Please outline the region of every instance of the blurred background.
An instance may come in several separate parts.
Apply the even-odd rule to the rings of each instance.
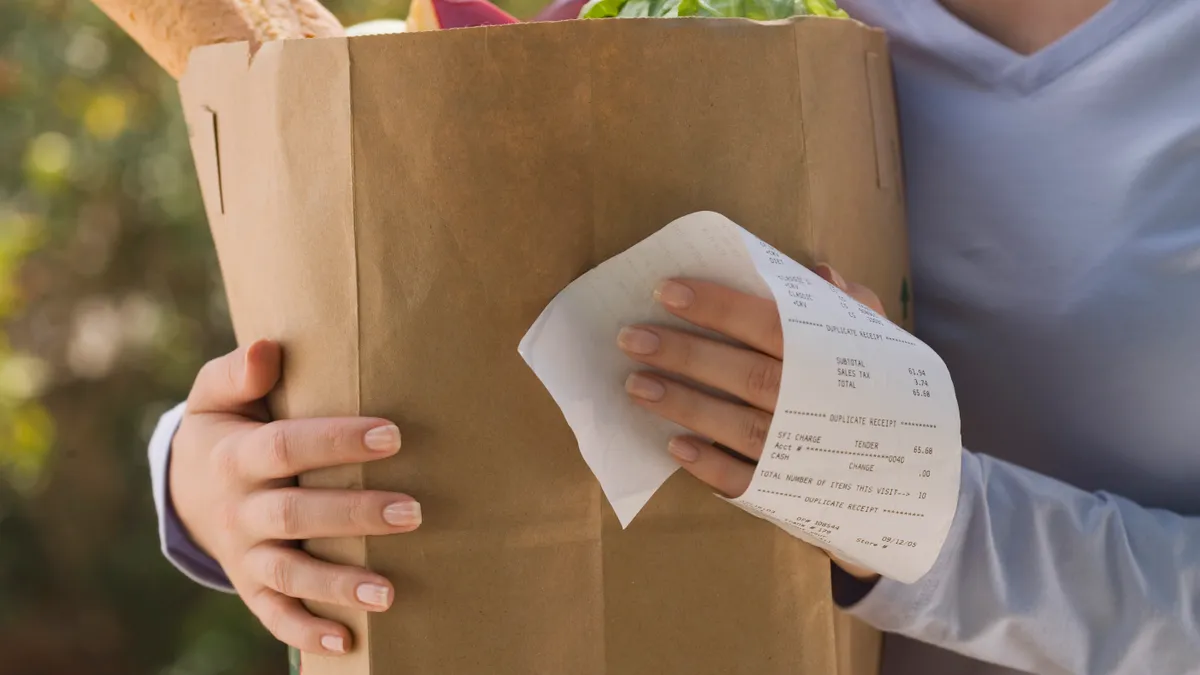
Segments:
[[[173,81],[88,0],[0,0],[0,675],[262,675],[287,673],[287,656],[235,598],[193,585],[160,556],[145,451],[157,416],[184,398],[201,363],[235,346]],[[348,25],[369,19],[405,17],[407,0],[328,0],[326,4]],[[530,16],[543,5],[537,0],[501,0],[498,4],[520,17]]]

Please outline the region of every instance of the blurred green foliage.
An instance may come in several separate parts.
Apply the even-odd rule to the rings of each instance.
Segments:
[[[287,653],[263,631],[236,598],[200,588],[178,573],[160,556],[145,453],[146,443],[159,414],[185,397],[199,365],[234,345],[173,82],[88,0],[2,0],[0,10],[0,656],[0,675],[251,675],[287,672]],[[407,3],[384,0],[341,0],[327,3],[347,25],[368,19],[405,16]],[[537,0],[499,3],[518,16],[529,16],[542,6]]]

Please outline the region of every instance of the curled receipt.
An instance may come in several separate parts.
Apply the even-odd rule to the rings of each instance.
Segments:
[[[678,467],[665,451],[669,438],[687,431],[631,403],[624,390],[624,379],[638,367],[615,347],[615,336],[623,325],[646,323],[698,330],[666,312],[652,300],[652,290],[662,279],[679,277],[708,280],[777,302],[784,334],[784,365],[779,397],[765,447],[748,491],[729,502],[840,558],[909,584],[930,570],[947,536],[957,506],[962,448],[958,407],[948,369],[932,349],[721,215],[705,211],[681,218],[574,281],[549,304],[522,340],[518,350],[559,405],[579,442],[580,450],[624,527]]]

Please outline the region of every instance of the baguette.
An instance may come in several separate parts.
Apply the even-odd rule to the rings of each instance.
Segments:
[[[343,36],[346,32],[334,16],[316,0],[94,0],[95,4],[127,33],[158,63],[177,80],[184,73],[191,49],[215,43],[246,41],[255,46],[272,40]]]
[[[296,10],[299,19],[303,37],[309,38],[314,37],[336,37],[345,35],[345,29],[335,16],[317,0],[293,0],[293,4]]]

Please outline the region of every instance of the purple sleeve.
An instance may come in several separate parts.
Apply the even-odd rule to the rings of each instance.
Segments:
[[[859,602],[868,595],[878,582],[878,578],[869,581],[857,578],[845,571],[835,563],[831,561],[831,585],[834,602],[843,610],[851,607]]]
[[[209,588],[227,592],[235,592],[219,564],[199,548],[191,539],[176,513],[170,496],[168,476],[172,441],[183,416],[185,405],[181,403],[161,417],[149,445],[149,460],[155,506],[158,514],[161,549],[166,558],[179,570],[194,581]]]

